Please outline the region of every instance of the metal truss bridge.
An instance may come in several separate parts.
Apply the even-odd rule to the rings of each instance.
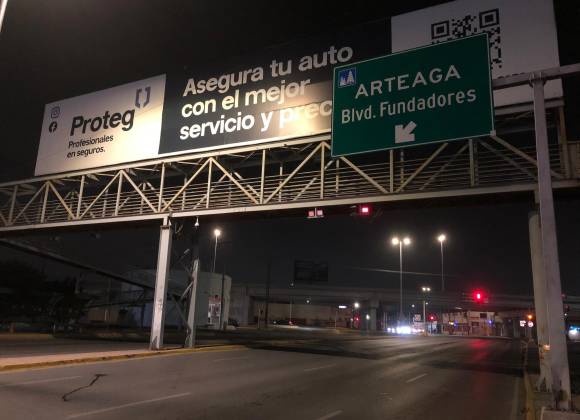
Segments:
[[[0,232],[21,231],[32,229],[92,224],[189,217],[216,214],[277,210],[442,197],[453,197],[538,190],[538,166],[547,179],[550,174],[553,189],[580,187],[580,142],[568,142],[562,104],[546,113],[543,86],[544,81],[580,73],[580,63],[532,73],[526,73],[493,80],[494,90],[531,83],[534,90],[534,110],[541,113],[537,116],[529,109],[496,110],[496,133],[481,138],[344,157],[332,157],[330,153],[331,134],[163,158],[147,161],[40,177],[0,184]],[[551,134],[547,140],[548,150],[541,149],[544,166],[538,165],[535,136],[539,133]]]
[[[428,198],[476,195],[495,193],[534,191],[537,187],[537,165],[531,132],[528,146],[517,146],[499,135],[407,149],[393,150],[349,157],[330,157],[330,134],[326,135],[161,159],[128,165],[68,173],[0,184],[0,232],[88,224],[199,216],[203,215],[289,209]],[[553,187],[560,188],[580,186],[580,142],[566,142],[559,137],[549,145]]]

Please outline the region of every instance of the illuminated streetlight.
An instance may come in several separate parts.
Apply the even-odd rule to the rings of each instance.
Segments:
[[[357,309],[361,306],[360,305],[359,302],[355,302],[354,304],[354,308]]]
[[[222,231],[218,228],[217,227],[214,231],[215,240],[214,251],[213,268],[212,272],[215,273],[216,267],[217,251],[218,239],[221,235]]]
[[[390,240],[393,246],[399,246],[400,262],[400,304],[399,321],[402,321],[404,317],[403,312],[403,272],[402,268],[403,250],[403,245],[408,245],[412,242],[409,237],[404,237],[401,241],[398,237],[394,237]]]
[[[424,334],[427,335],[427,330],[426,325],[427,327],[426,318],[426,305],[428,305],[424,296],[423,303],[423,322],[424,326],[423,331],[424,329]],[[422,292],[425,293],[425,294],[430,292],[431,290],[431,288],[427,286],[423,286],[422,288]]]
[[[444,253],[443,249],[444,249],[443,245],[446,240],[446,235],[444,234],[440,234],[437,238],[437,239],[440,243],[441,255],[441,291],[443,292],[445,291],[444,276]]]

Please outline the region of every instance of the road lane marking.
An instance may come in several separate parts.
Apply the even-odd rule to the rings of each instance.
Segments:
[[[241,360],[250,358],[248,357],[234,357],[232,358],[223,358],[212,360],[212,362],[228,361],[235,360]]]
[[[518,412],[519,392],[519,386],[520,378],[516,376],[514,383],[514,390],[510,415],[510,420],[517,420],[518,416]]]
[[[81,378],[81,376],[70,376],[68,377],[54,378],[48,379],[36,380],[21,382],[4,384],[0,384],[0,388],[4,387],[17,386],[28,385],[46,383],[76,379]]]
[[[129,403],[125,404],[87,412],[70,415],[66,418],[68,419],[79,418],[112,411],[146,404],[173,399],[184,397],[189,395],[192,393],[188,392],[186,393],[176,394],[163,397],[146,400]]]
[[[342,414],[343,411],[342,410],[339,410],[332,412],[317,419],[315,420],[327,420],[335,417],[341,414]]]
[[[336,366],[336,364],[329,364],[331,365],[326,365],[317,367],[309,368],[304,369],[305,372],[313,371],[317,370],[324,369]]]
[[[428,373],[423,373],[425,374],[421,374],[406,381],[406,383],[411,383],[428,375],[426,374]]]

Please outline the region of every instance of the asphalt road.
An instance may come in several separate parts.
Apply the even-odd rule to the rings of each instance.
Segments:
[[[0,374],[0,419],[297,419],[314,420],[339,419],[474,419],[520,419],[522,392],[520,346],[518,341],[432,337],[350,338],[293,341],[257,346],[249,349],[186,354],[87,364]]]

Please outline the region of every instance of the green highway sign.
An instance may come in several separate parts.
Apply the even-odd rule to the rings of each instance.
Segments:
[[[493,106],[487,33],[406,51],[338,67],[334,69],[332,128],[332,156],[338,156],[489,135],[494,129]]]

